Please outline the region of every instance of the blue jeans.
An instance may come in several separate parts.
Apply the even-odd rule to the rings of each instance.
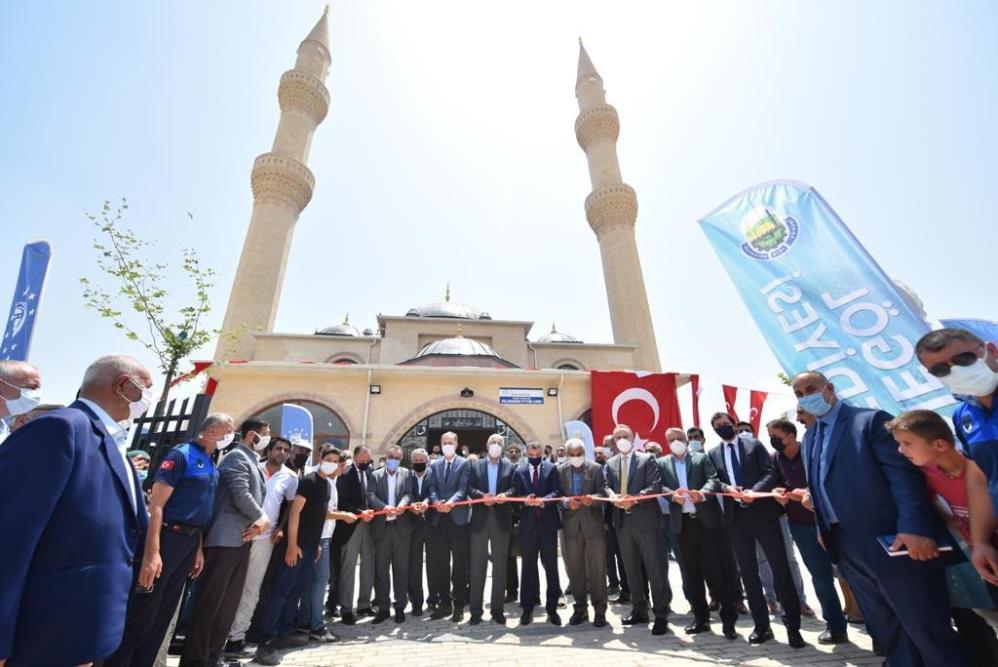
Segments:
[[[847,629],[847,624],[838,595],[834,585],[834,574],[830,557],[817,541],[817,531],[816,526],[790,523],[791,535],[812,578],[812,582],[821,607],[822,616],[826,622],[827,630],[833,634],[844,634]]]
[[[261,622],[260,643],[269,643],[279,636],[285,636],[292,632],[297,610],[297,603],[315,563],[317,546],[302,550],[302,556],[294,567],[289,567],[282,558],[276,565],[271,584],[270,593]]]
[[[326,629],[323,615],[325,594],[330,574],[329,560],[330,556],[330,538],[320,539],[321,554],[318,561],[314,563],[308,576],[301,594],[301,599],[297,616],[297,627],[308,627],[312,633],[321,633]]]

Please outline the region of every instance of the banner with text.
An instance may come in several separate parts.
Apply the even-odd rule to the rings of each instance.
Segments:
[[[791,181],[776,181],[759,185],[738,194],[699,222],[784,371],[791,375],[806,369],[822,371],[835,384],[839,397],[857,406],[881,408],[893,413],[917,408],[940,409],[953,405],[953,398],[940,382],[925,371],[914,354],[914,344],[930,328],[817,191],[805,184]]]

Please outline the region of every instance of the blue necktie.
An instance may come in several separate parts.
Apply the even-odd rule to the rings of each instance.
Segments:
[[[742,478],[742,469],[737,454],[736,447],[736,443],[732,443],[727,445],[730,449],[732,473],[733,478],[732,481],[732,486],[740,486]]]
[[[821,464],[821,456],[824,445],[824,423],[820,420],[815,423],[815,435],[811,455],[811,464],[814,468],[815,477],[814,481],[816,486],[821,485],[823,481],[821,478],[822,471]]]

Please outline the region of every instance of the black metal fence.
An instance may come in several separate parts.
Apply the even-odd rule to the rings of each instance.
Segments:
[[[170,400],[164,413],[156,416],[148,412],[134,421],[137,426],[132,448],[147,451],[151,459],[149,471],[146,481],[146,485],[151,485],[151,481],[162,459],[170,449],[194,438],[203,420],[207,416],[211,401],[211,396],[204,394],[198,394],[192,397]]]

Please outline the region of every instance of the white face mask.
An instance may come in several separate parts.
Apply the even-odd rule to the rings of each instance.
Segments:
[[[985,356],[976,360],[972,365],[964,367],[952,365],[949,374],[939,379],[948,387],[953,394],[978,397],[992,395],[998,387],[998,374],[989,367]]]
[[[269,445],[271,438],[269,435],[265,436],[257,434],[257,440],[254,444],[254,449],[259,452],[264,450]]]
[[[678,457],[684,455],[687,450],[687,444],[679,440],[675,440],[669,443],[669,447],[672,454]]]
[[[568,457],[566,456],[558,456],[556,461],[560,464],[566,463],[568,461]]]
[[[698,440],[689,440],[689,450],[695,452],[703,452],[703,443]]]
[[[616,441],[616,445],[619,452],[626,455],[631,451],[633,443],[629,440],[625,438],[621,438]]]
[[[582,466],[585,460],[585,456],[574,456],[568,457],[568,461],[569,461],[572,467],[578,468]]]
[[[445,458],[452,458],[455,454],[456,446],[451,444],[444,444],[440,447]]]
[[[502,445],[495,443],[489,445],[488,449],[488,453],[490,458],[497,459],[501,456],[502,452]]]
[[[335,462],[323,461],[320,465],[320,469],[323,474],[327,476],[333,475],[336,471],[339,465],[339,464]]]
[[[217,446],[220,450],[228,446],[233,442],[235,434],[233,433],[229,433],[224,436],[221,440],[217,441]]]
[[[143,387],[130,378],[128,379],[131,383],[141,390],[141,395],[139,399],[135,401],[128,399],[122,392],[118,392],[119,396],[129,402],[129,416],[125,423],[129,425],[148,411],[153,402],[153,398],[152,389]]]
[[[19,390],[20,394],[18,398],[12,399],[4,399],[8,413],[11,416],[27,413],[36,407],[41,403],[41,393],[40,389],[35,389],[18,387],[1,378],[0,379],[3,383]]]

